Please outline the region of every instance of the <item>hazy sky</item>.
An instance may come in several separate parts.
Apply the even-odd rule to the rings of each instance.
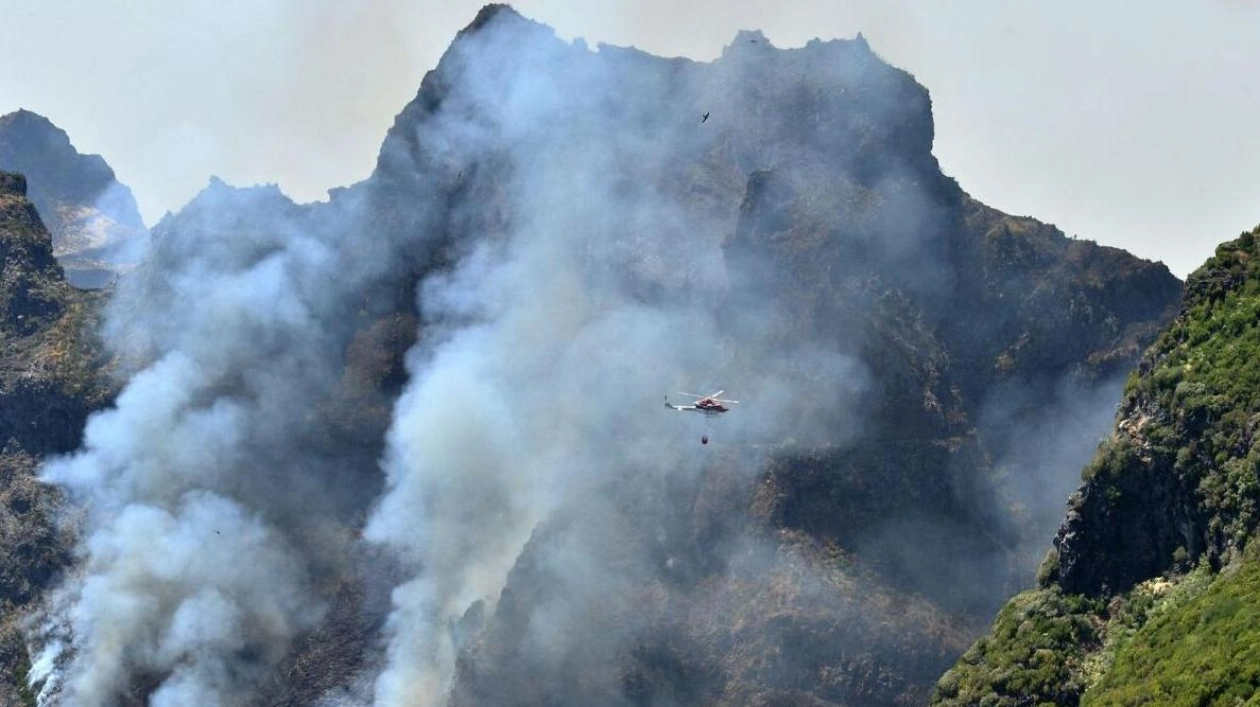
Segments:
[[[1181,277],[1210,255],[1213,246],[1260,221],[1260,0],[1101,2],[1030,0],[849,0],[624,1],[524,0],[513,4],[521,13],[555,27],[562,37],[638,47],[654,53],[711,60],[740,28],[762,29],[776,46],[797,47],[812,38],[848,38],[861,31],[879,55],[911,73],[932,92],[937,129],[935,151],[945,171],[978,199],[1000,209],[1053,222],[1067,232],[1164,261]],[[68,132],[79,151],[101,153],[134,192],[148,222],[180,207],[215,174],[236,185],[275,181],[293,198],[307,202],[369,175],[385,131],[454,36],[474,15],[482,2],[403,0],[0,0],[0,114],[23,107],[45,115]]]

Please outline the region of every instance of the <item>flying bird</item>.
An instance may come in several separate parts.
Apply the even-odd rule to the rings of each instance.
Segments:
[[[701,124],[702,122],[702,124],[707,121],[710,115],[710,113],[709,112],[705,112],[702,116]]]

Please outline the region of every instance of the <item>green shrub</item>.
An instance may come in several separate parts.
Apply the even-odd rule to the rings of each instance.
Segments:
[[[1088,648],[1098,642],[1097,628],[1100,624],[1101,601],[1065,594],[1057,587],[1025,592],[1016,596],[999,613],[989,637],[980,639],[939,682],[933,705],[990,705],[997,707],[1045,703],[1066,704],[1077,700],[1085,687],[1083,675],[1078,669]]]
[[[1111,668],[1096,688],[1087,692],[1082,705],[1101,707],[1141,704],[1180,705],[1230,705],[1260,698],[1260,563],[1248,561],[1236,572],[1220,574],[1202,594],[1151,619],[1117,652]]]

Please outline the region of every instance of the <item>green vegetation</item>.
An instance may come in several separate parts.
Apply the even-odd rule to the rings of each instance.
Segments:
[[[1100,643],[1102,602],[1064,593],[1056,587],[1022,593],[1011,600],[999,613],[990,636],[981,638],[939,682],[933,703],[941,705],[976,705],[984,707],[1013,707],[1017,705],[1070,703],[1078,700],[1086,686],[1082,667],[1087,651]]]
[[[1144,704],[1129,692],[1117,702],[1092,702],[1106,695],[1126,668],[1113,666],[1149,665],[1151,652],[1163,649],[1147,647],[1152,627],[1164,626],[1175,617],[1195,616],[1209,596],[1203,596],[1217,576],[1205,561],[1188,573],[1171,579],[1155,578],[1109,600],[1064,594],[1058,586],[1022,593],[1010,601],[1000,613],[989,636],[980,639],[940,681],[933,703],[940,705],[981,705],[995,707],[1012,707],[1016,705]],[[1168,642],[1190,633],[1181,622],[1165,637]],[[1175,674],[1178,662],[1170,659],[1164,667]],[[1260,592],[1251,599],[1260,612]],[[1208,659],[1223,662],[1222,656],[1212,655]]]
[[[1260,543],[1251,542],[1260,528],[1260,292],[1260,232],[1260,227],[1221,247],[1187,282],[1184,310],[1144,356],[1140,370],[1129,377],[1118,429],[1081,473],[1087,490],[1075,499],[1067,533],[1072,541],[1050,553],[1038,574],[1039,590],[1018,595],[1001,610],[989,635],[980,639],[939,682],[933,704],[950,705],[1260,705]],[[1094,598],[1075,597],[1060,588],[1061,568],[1069,565],[1103,578]],[[1164,539],[1141,547],[1119,543],[1125,537],[1149,537],[1164,531]],[[1132,567],[1158,568],[1133,583]],[[1149,553],[1169,551],[1165,561],[1152,563]],[[1106,589],[1112,577],[1120,584],[1121,593]],[[1175,521],[1179,527],[1170,543],[1168,525]]]
[[[1100,649],[1089,655],[1083,667],[1088,696],[1093,688],[1111,668],[1116,656],[1148,621],[1180,607],[1201,595],[1211,583],[1215,576],[1208,563],[1203,562],[1190,573],[1168,579],[1161,577],[1143,582],[1124,595],[1115,597],[1108,603],[1106,623],[1101,630],[1102,642]]]
[[[1192,275],[1187,285],[1187,306],[1181,317],[1161,335],[1148,356],[1160,363],[1149,375],[1130,378],[1129,392],[1181,409],[1184,421],[1202,428],[1218,421],[1233,425],[1246,420],[1239,418],[1238,404],[1247,409],[1260,408],[1260,357],[1254,356],[1260,348],[1260,254],[1257,249],[1258,228],[1235,241],[1219,246],[1214,257]]]
[[[1201,595],[1154,616],[1117,651],[1111,668],[1096,688],[1087,693],[1083,704],[1092,707],[1150,704],[1171,705],[1235,705],[1260,703],[1260,563],[1253,560],[1244,563],[1234,571],[1222,573]]]
[[[1122,475],[1124,471],[1137,461],[1138,457],[1130,442],[1124,438],[1111,438],[1104,442],[1099,448],[1095,456],[1082,471],[1082,480],[1087,481],[1095,480],[1102,481],[1111,481]]]
[[[1196,486],[1201,509],[1210,516],[1209,528],[1218,552],[1225,553],[1228,548],[1240,548],[1258,524],[1260,449],[1251,444],[1260,415],[1260,228],[1218,247],[1215,256],[1193,274],[1187,285],[1187,305],[1182,315],[1158,340],[1146,360],[1159,363],[1147,374],[1130,380],[1130,398],[1168,413],[1168,420],[1145,430],[1155,453],[1166,454],[1175,461],[1173,470]]]

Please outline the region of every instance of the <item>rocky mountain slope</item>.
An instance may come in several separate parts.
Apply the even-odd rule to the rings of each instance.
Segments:
[[[27,180],[30,198],[53,237],[53,253],[60,260],[70,283],[78,287],[99,288],[109,282],[119,269],[133,266],[138,255],[139,241],[145,237],[146,229],[130,190],[116,179],[113,171],[99,155],[81,155],[72,145],[67,134],[44,117],[25,109],[0,116],[0,169],[23,174]]]
[[[1040,574],[1039,588],[1019,595],[1002,609],[989,635],[979,640],[939,683],[936,704],[1242,704],[1260,694],[1254,658],[1260,637],[1254,630],[1254,607],[1257,601],[1256,510],[1260,496],[1254,429],[1260,417],[1257,309],[1260,298],[1260,227],[1218,247],[1216,254],[1188,279],[1181,314],[1144,355],[1138,371],[1130,379],[1112,432],[1083,473],[1085,484],[1073,499]]]
[[[273,188],[234,189],[217,182],[156,228],[151,259],[122,281],[105,314],[106,343],[131,378],[115,406],[94,418],[78,454],[44,471],[81,508],[81,565],[40,614],[55,640],[31,638],[44,669],[34,686],[48,703],[101,694],[126,704],[194,698],[204,704],[408,703],[426,698],[458,704],[919,704],[1009,593],[1030,583],[1038,555],[1136,357],[1171,316],[1181,286],[1164,267],[980,205],[938,168],[928,91],[875,55],[861,38],[780,51],[758,33],[741,33],[714,63],[652,57],[636,50],[568,43],[504,6],[488,6],[458,38],[390,129],[371,178],[300,207]],[[659,394],[694,385],[728,386],[745,404],[712,424],[661,409]],[[133,532],[137,517],[163,528],[161,547]],[[213,611],[215,631],[188,631],[188,613]],[[115,601],[142,608],[120,616]]]
[[[77,446],[89,411],[102,406],[110,394],[105,365],[93,331],[98,307],[93,296],[70,287],[52,253],[51,238],[26,194],[26,181],[20,174],[0,172],[0,440],[5,440],[0,448],[0,681],[0,704],[19,704],[28,664],[21,629],[26,611],[70,561],[73,544],[66,529],[54,521],[60,494],[35,479],[36,464],[47,454],[68,452]]]
[[[496,174],[521,168],[507,149],[469,160],[425,139],[448,111],[462,112],[479,75],[504,71],[507,84],[539,63],[616,76],[630,87],[625,112],[671,105],[712,116],[683,134],[661,127],[671,161],[613,162],[614,176],[676,194],[694,221],[670,236],[690,250],[662,256],[685,276],[718,263],[727,286],[714,304],[733,350],[723,378],[751,385],[777,357],[799,357],[787,375],[800,393],[783,412],[790,434],[735,443],[694,474],[677,474],[669,458],[647,462],[597,490],[612,503],[582,504],[536,530],[509,577],[496,612],[470,607],[467,630],[455,685],[456,704],[525,704],[566,693],[565,703],[761,703],[788,699],[859,705],[926,701],[930,682],[1002,596],[1032,578],[1032,547],[1045,541],[1059,515],[1043,499],[1065,496],[1139,351],[1170,315],[1180,287],[1163,267],[1065,235],[1031,219],[1011,218],[970,199],[935,164],[929,96],[910,76],[881,62],[860,39],[778,51],[757,33],[741,34],[713,65],[658,59],[632,50],[571,48],[506,10],[489,9],[469,28],[504,65],[479,66],[456,45],[390,130],[377,170],[361,189],[388,205],[408,203],[409,175],[438,175],[455,218],[446,232],[458,242],[477,229],[501,233],[520,215],[503,206],[510,181]],[[597,565],[615,566],[611,597],[572,583],[551,557],[574,544],[592,544]],[[583,112],[603,113],[564,79],[546,79],[558,102],[580,117],[551,117],[556,137],[543,143],[558,153],[584,138]],[[620,233],[640,254],[621,266],[647,275],[646,299],[704,296],[652,273],[659,235]],[[840,393],[826,384],[843,375],[797,353],[805,346],[862,362],[862,390]],[[515,70],[511,58],[537,46],[547,58]],[[648,114],[648,125],[686,120]],[[539,630],[568,639],[539,644]],[[632,121],[603,127],[634,132]],[[715,615],[739,618],[714,626]]]

